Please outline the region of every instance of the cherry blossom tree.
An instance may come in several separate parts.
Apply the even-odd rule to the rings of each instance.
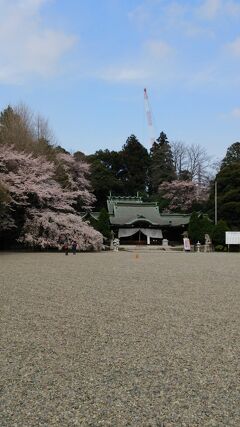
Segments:
[[[80,216],[72,213],[54,212],[50,210],[38,211],[40,210],[32,209],[28,212],[28,216],[24,225],[19,241],[32,247],[53,248],[61,248],[64,242],[68,241],[69,242],[75,240],[78,244],[79,249],[83,251],[90,250],[101,250],[102,246],[102,235],[88,225],[88,223],[82,221]]]
[[[11,201],[11,198],[7,187],[0,182],[0,231],[3,230],[9,230],[15,227],[14,221],[13,220],[8,210],[8,207]]]
[[[57,154],[57,161],[62,167],[66,175],[66,188],[74,192],[78,203],[82,208],[86,209],[90,209],[95,201],[95,196],[91,192],[91,186],[89,181],[90,169],[90,165],[82,160],[77,160],[73,155],[62,153]]]
[[[185,181],[175,180],[171,182],[163,182],[159,187],[159,193],[163,198],[169,202],[168,207],[168,211],[179,211],[186,212],[190,210],[194,202],[198,202],[199,203],[207,200],[208,194],[208,189],[206,186],[200,185],[193,181]]]
[[[88,224],[83,222],[76,208],[79,201],[84,206],[90,208],[94,200],[94,196],[90,193],[90,186],[87,179],[88,167],[84,162],[78,162],[70,155],[66,155],[60,159],[63,163],[68,177],[68,184],[64,189],[56,179],[56,164],[47,160],[44,156],[33,157],[33,155],[17,151],[10,145],[0,145],[0,179],[2,186],[8,189],[9,198],[6,204],[6,210],[3,215],[3,227],[13,226],[15,218],[20,214],[22,215],[21,227],[18,240],[23,244],[36,247],[60,247],[64,240],[76,240],[81,250],[100,249],[102,244],[102,235],[96,231]]]

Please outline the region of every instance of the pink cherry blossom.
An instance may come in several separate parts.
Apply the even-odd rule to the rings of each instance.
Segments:
[[[178,210],[181,211],[189,211],[194,202],[201,202],[207,200],[208,194],[208,188],[195,182],[191,181],[175,180],[171,182],[163,182],[159,187],[159,192],[161,196],[165,199],[169,201],[168,209],[170,212]]]
[[[8,204],[6,211],[1,219],[1,229],[14,227],[13,214],[21,208],[24,212],[24,222],[20,234],[19,241],[26,245],[34,247],[60,247],[64,240],[77,240],[80,250],[100,250],[102,245],[102,235],[81,219],[80,215],[76,210],[76,205],[80,203],[84,208],[90,209],[95,199],[92,194],[88,179],[89,167],[85,162],[79,162],[70,155],[59,155],[58,159],[67,174],[68,184],[65,189],[57,182],[55,176],[56,164],[47,160],[42,156],[34,157],[33,155],[17,151],[12,146],[0,145],[0,181],[8,189],[11,198]]]

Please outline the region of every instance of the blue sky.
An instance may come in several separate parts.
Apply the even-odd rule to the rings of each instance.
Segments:
[[[195,143],[204,146],[210,154],[221,158],[229,145],[240,140],[240,1],[231,0],[20,0],[0,0],[0,108],[24,102],[33,110],[48,118],[59,143],[70,151],[79,150],[89,154],[101,148],[120,149],[130,134],[134,133],[145,146],[149,149],[149,136],[144,109],[143,90],[147,86],[152,108],[156,137],[163,129],[171,141],[181,140],[189,144]]]

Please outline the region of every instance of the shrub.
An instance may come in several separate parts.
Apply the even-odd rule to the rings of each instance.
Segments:
[[[220,220],[218,223],[218,224],[213,227],[212,238],[213,244],[217,246],[225,245],[225,232],[230,230],[227,224],[224,220]]]

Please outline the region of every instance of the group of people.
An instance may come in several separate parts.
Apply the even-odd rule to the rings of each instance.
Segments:
[[[71,247],[73,255],[76,255],[77,247],[77,242],[75,241],[73,241],[71,245]],[[65,253],[65,255],[68,255],[69,251],[69,245],[67,241],[66,241],[63,246],[63,249]]]

